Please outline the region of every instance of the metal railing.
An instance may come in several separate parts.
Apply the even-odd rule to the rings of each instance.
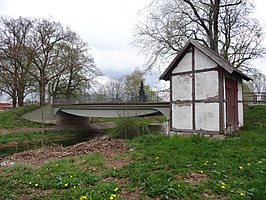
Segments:
[[[145,100],[141,100],[137,97],[133,98],[129,96],[125,96],[121,98],[110,97],[106,95],[96,94],[86,95],[77,97],[65,98],[60,97],[58,98],[53,99],[53,104],[117,104],[136,103],[150,102],[148,103],[156,102],[169,102],[170,100],[170,91],[168,90],[162,90],[158,91],[145,94]]]
[[[243,93],[243,102],[247,104],[266,104],[266,92],[255,92],[251,93]]]

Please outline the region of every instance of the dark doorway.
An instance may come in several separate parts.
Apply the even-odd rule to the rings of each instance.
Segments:
[[[235,131],[239,129],[238,110],[238,96],[237,81],[231,79],[227,79],[225,80],[226,90],[226,129],[228,133]]]

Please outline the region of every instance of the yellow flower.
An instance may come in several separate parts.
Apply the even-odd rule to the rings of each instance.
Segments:
[[[158,157],[154,158],[157,160],[160,158]]]
[[[72,174],[71,176],[70,174],[70,178],[73,178]]]
[[[225,186],[226,184],[224,182],[220,182],[222,183],[220,184]]]
[[[155,164],[158,164],[158,162],[155,162]]]
[[[64,186],[67,187],[68,185],[68,183],[65,183]]]
[[[220,188],[225,189],[225,186],[223,185],[220,186],[222,187]]]
[[[82,196],[81,195],[80,200],[86,200],[88,198],[86,196]]]
[[[204,172],[205,171],[199,170],[198,173],[203,174]]]
[[[110,195],[110,200],[113,200],[115,198],[111,196]]]
[[[115,192],[119,190],[118,189],[117,186],[114,190]]]
[[[242,170],[243,170],[243,166],[239,166],[239,169]]]
[[[262,163],[261,159],[260,161],[258,161],[259,164],[263,164]]]
[[[252,164],[248,163],[247,162],[247,166],[250,166]]]
[[[33,186],[38,187],[40,185],[37,183]]]
[[[27,183],[30,185],[33,183],[31,182]]]
[[[245,196],[245,193],[241,192],[240,193],[239,192],[240,196]]]

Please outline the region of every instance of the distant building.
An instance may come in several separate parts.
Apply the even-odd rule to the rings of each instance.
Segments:
[[[232,66],[229,62],[222,58],[216,53],[202,45],[196,41],[190,40],[183,48],[160,77],[160,79],[166,80],[170,80],[170,129],[172,132],[183,133],[217,134],[224,134],[236,131],[243,125],[243,107],[242,84],[242,79],[247,80],[251,80],[250,78]]]
[[[12,109],[12,104],[10,103],[0,103],[0,111],[3,111]]]

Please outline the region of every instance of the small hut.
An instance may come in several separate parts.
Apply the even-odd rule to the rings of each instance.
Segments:
[[[189,40],[179,53],[160,77],[160,78],[167,81],[170,80],[170,130],[179,133],[219,134],[227,134],[238,130],[243,124],[243,110],[242,81],[243,79],[247,81],[251,80],[250,78],[234,67],[226,60],[222,58],[216,53],[208,48],[193,40]]]

